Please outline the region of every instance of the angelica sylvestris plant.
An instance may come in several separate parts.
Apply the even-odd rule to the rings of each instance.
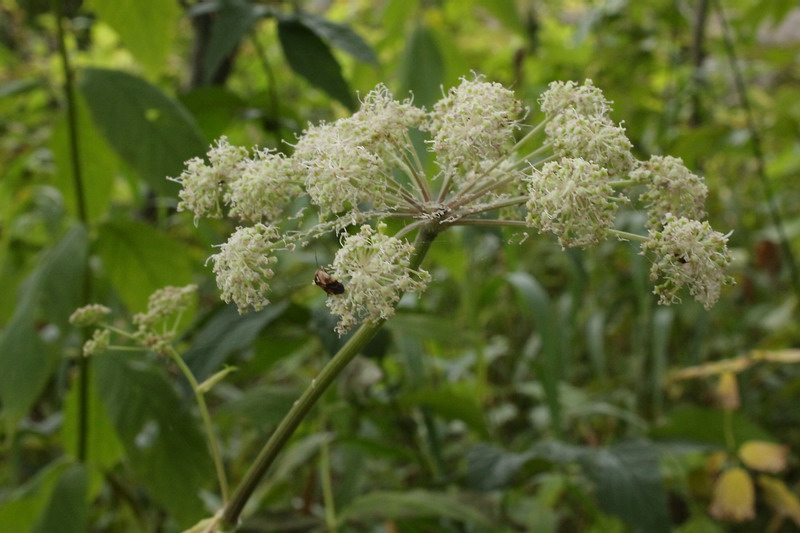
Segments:
[[[726,246],[727,236],[713,230],[704,219],[705,185],[676,158],[656,156],[642,163],[633,156],[624,128],[610,119],[611,104],[592,83],[554,82],[540,99],[541,112],[530,112],[506,88],[476,76],[449,90],[430,110],[417,108],[411,99],[397,100],[383,84],[364,97],[359,111],[345,119],[309,126],[294,143],[291,157],[267,149],[234,147],[223,137],[210,149],[206,159],[192,158],[176,181],[182,185],[178,209],[193,212],[194,218],[227,216],[237,221],[238,227],[210,258],[223,301],[235,304],[241,314],[269,305],[270,283],[280,268],[278,256],[308,245],[323,235],[339,234],[341,245],[332,263],[313,279],[335,281],[342,290],[326,290],[329,310],[340,318],[335,330],[341,335],[361,324],[284,418],[220,513],[203,524],[203,528],[233,527],[254,488],[311,407],[339,373],[393,313],[402,294],[423,292],[432,278],[420,265],[435,236],[453,226],[510,226],[525,236],[530,229],[555,235],[562,247],[588,247],[609,238],[640,241],[642,253],[651,258],[655,292],[663,305],[678,302],[683,287],[708,309],[718,300],[722,286],[733,282],[724,272],[731,259]],[[613,228],[619,208],[630,206],[648,211],[647,236],[628,233]],[[422,131],[435,165],[424,166],[411,138],[411,130]],[[385,222],[394,219],[405,222],[393,235]],[[528,117],[539,122],[532,127],[523,123]]]

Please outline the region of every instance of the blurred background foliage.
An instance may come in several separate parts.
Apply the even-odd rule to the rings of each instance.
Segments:
[[[551,80],[593,80],[615,104],[614,120],[623,121],[639,158],[661,153],[680,157],[710,185],[709,220],[731,236],[736,284],[709,313],[693,302],[657,308],[648,277],[649,265],[635,246],[612,241],[590,250],[562,250],[552,238],[481,229],[450,230],[438,239],[426,263],[435,281],[418,303],[411,298],[304,423],[251,503],[242,531],[278,531],[795,531],[800,515],[790,496],[780,505],[759,487],[754,519],[731,525],[708,514],[714,476],[708,465],[710,454],[756,438],[788,446],[790,459],[778,476],[796,496],[800,474],[800,369],[789,356],[737,372],[741,401],[734,415],[720,406],[713,372],[692,381],[670,380],[671,371],[767,349],[779,354],[800,342],[797,313],[800,284],[794,255],[800,246],[800,15],[793,0],[580,1],[474,0],[297,1],[213,0],[0,0],[0,372],[1,429],[0,531],[178,531],[215,510],[213,471],[188,389],[170,365],[150,354],[109,354],[80,363],[81,333],[66,322],[73,309],[88,302],[103,302],[121,316],[143,311],[150,292],[165,285],[200,284],[200,297],[183,335],[184,358],[201,381],[228,363],[239,368],[208,396],[234,485],[278,421],[338,345],[320,290],[310,286],[315,268],[332,260],[335,239],[282,259],[271,307],[242,317],[219,301],[205,259],[233,228],[227,221],[200,221],[176,212],[177,184],[166,181],[222,134],[238,145],[259,145],[287,151],[307,123],[344,117],[379,82],[427,107],[471,71],[513,88],[538,121],[537,98]],[[80,445],[80,372],[86,372],[88,438]],[[620,228],[641,232],[644,217],[634,212],[617,221]]]

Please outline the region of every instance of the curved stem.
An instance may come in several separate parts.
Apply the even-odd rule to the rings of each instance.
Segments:
[[[382,326],[386,319],[381,319],[376,322],[365,322],[326,365],[290,409],[266,443],[235,490],[230,501],[223,510],[220,524],[223,528],[234,529],[237,525],[242,511],[245,505],[278,455],[321,396],[325,393],[341,372],[374,336]],[[420,229],[414,244],[415,251],[408,266],[412,269],[418,268],[441,227],[430,225]]]
[[[229,491],[228,483],[223,464],[216,435],[215,435],[204,396],[191,370],[185,362],[174,349],[168,349],[168,356],[176,363],[184,376],[190,384],[194,394],[202,419],[219,484],[222,498],[224,503],[228,501]]]

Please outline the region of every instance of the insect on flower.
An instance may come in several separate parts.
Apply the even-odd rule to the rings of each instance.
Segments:
[[[329,295],[340,295],[344,293],[345,289],[342,283],[335,279],[322,269],[318,269],[314,276],[314,283]]]

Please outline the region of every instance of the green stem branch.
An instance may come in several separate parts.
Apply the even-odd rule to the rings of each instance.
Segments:
[[[327,364],[310,384],[283,419],[266,443],[234,492],[230,501],[222,512],[221,523],[222,528],[234,529],[237,525],[244,507],[260,482],[294,432],[320,398],[332,384],[341,372],[374,336],[382,326],[385,318],[373,323],[369,322],[363,324]],[[440,229],[438,226],[427,226],[420,229],[414,244],[415,251],[409,265],[412,270],[418,268]]]

